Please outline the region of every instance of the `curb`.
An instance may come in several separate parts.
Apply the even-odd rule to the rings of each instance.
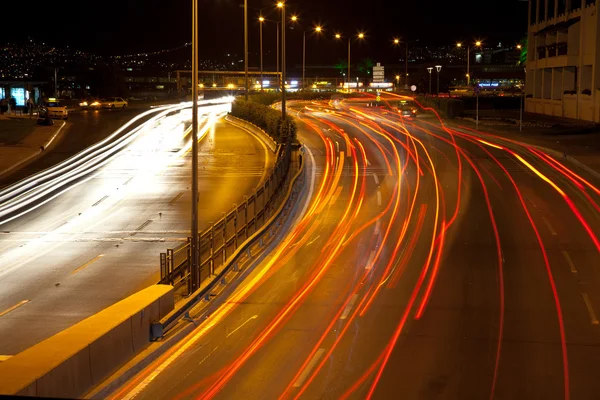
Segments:
[[[55,139],[60,133],[66,124],[64,120],[62,125],[47,141],[43,143],[39,150],[32,154],[21,160],[17,163],[1,171],[0,172],[0,177],[4,177],[12,172],[17,169],[26,165],[34,160],[41,155],[47,150],[48,150]]]

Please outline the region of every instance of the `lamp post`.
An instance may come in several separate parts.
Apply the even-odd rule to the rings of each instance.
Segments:
[[[429,95],[433,94],[432,93],[432,83],[431,78],[433,67],[429,67],[427,68],[429,75]]]
[[[197,60],[198,54],[198,0],[192,0],[192,194],[191,203],[192,207],[191,214],[191,231],[192,235],[191,246],[191,286],[192,292],[199,288],[199,260],[198,247],[199,243],[198,226],[198,131],[198,64]]]
[[[285,120],[286,118],[286,90],[285,86],[286,74],[286,65],[285,26],[285,3],[281,1],[277,3],[277,7],[281,8],[281,65],[281,73],[282,95],[282,106],[282,119]]]
[[[305,29],[303,29],[303,45],[302,78],[302,86],[303,90],[306,86],[305,83],[306,61],[306,33],[309,32]],[[322,27],[318,25],[314,28],[314,32],[319,33],[323,32],[322,31]],[[298,17],[296,16],[292,16],[291,18],[292,22],[296,22],[298,21]]]
[[[467,45],[467,75],[466,73],[467,81],[467,86],[470,86],[470,77],[471,79],[470,70],[470,53],[471,45]],[[474,48],[479,47],[481,47],[482,43],[482,42],[478,40],[478,41],[475,42],[475,44]],[[462,43],[458,42],[460,43],[457,43],[457,47],[460,48],[462,47]]]
[[[349,35],[348,40],[348,58],[347,73],[346,80],[348,88],[348,91],[350,91],[350,83],[351,77],[350,73],[351,61],[351,38]],[[357,38],[362,40],[365,36],[365,34],[361,32],[362,33],[358,33]],[[340,39],[342,38],[341,34],[336,34],[335,37],[336,39]]]
[[[248,62],[248,9],[247,0],[244,0],[244,58],[245,80],[245,100],[248,101],[249,89],[249,85]]]
[[[399,90],[400,76],[401,75],[396,75],[396,85]]]
[[[439,99],[440,83],[440,72],[442,68],[442,66],[441,65],[437,65],[435,66],[437,73],[437,95]]]
[[[260,55],[260,87],[261,93],[263,90],[263,71],[264,73],[263,64],[263,23],[265,20],[265,18],[261,16],[259,18],[259,25]]]

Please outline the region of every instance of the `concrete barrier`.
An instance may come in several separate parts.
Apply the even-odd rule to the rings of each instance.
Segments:
[[[145,289],[121,301],[28,349],[0,363],[0,394],[33,396],[78,398],[103,380],[147,346],[150,341],[150,327],[153,321],[158,321],[169,313],[174,307],[174,294],[173,287],[166,285],[156,285]]]

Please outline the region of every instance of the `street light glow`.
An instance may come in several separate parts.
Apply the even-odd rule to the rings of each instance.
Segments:
[[[520,49],[518,50],[522,49],[522,45],[520,44],[518,44],[517,47],[517,49]]]
[[[262,22],[266,21],[265,20],[265,18],[261,16],[260,18],[259,16],[259,21]]]
[[[482,42],[480,41],[476,41],[475,45],[478,47],[480,47],[482,44]]]
[[[277,5],[278,8],[283,8],[284,4],[283,2],[278,2]]]
[[[337,39],[341,39],[341,34],[335,34],[335,38]]]
[[[399,44],[400,42],[400,40],[396,38],[393,40],[394,44]]]
[[[358,36],[359,39],[363,39],[365,37],[364,33],[359,33]]]
[[[316,26],[315,29],[316,32],[320,32],[322,31],[322,27],[320,26]]]
[[[296,22],[298,19],[299,18],[295,15],[294,14],[291,18],[292,21]]]
[[[457,43],[457,47],[459,48],[462,47],[462,43]]]

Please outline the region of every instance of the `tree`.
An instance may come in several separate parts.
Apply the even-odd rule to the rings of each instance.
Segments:
[[[342,75],[346,72],[348,68],[348,64],[346,60],[340,59],[334,66],[335,69],[339,69],[340,71],[340,75]]]
[[[373,68],[375,64],[373,60],[369,57],[367,57],[360,61],[358,65],[358,71],[366,76],[370,75]]]

